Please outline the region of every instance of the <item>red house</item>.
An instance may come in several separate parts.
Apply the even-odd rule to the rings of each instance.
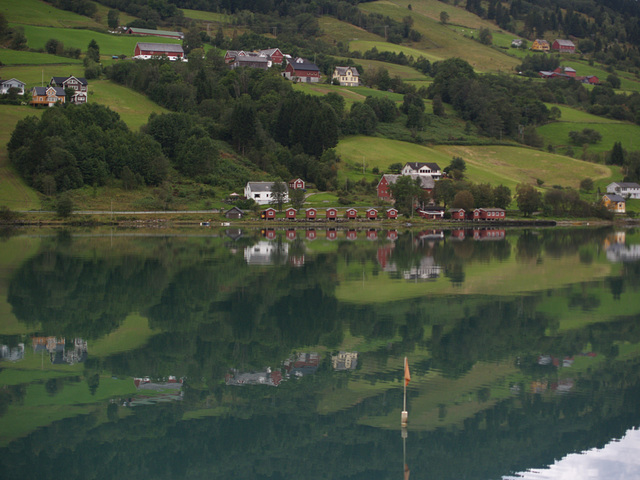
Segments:
[[[276,213],[277,213],[276,209],[272,208],[268,208],[262,212],[261,217],[263,219],[270,220],[274,220],[276,217]]]
[[[295,208],[291,207],[285,210],[285,218],[288,219],[295,219],[297,214],[297,210]]]
[[[334,229],[327,229],[326,232],[326,239],[332,241],[336,240],[337,238],[337,231]]]
[[[320,80],[320,72],[318,67],[314,63],[302,58],[297,58],[294,60],[289,62],[286,67],[283,76],[288,79],[296,82],[309,83],[318,83]]]
[[[272,49],[261,50],[257,53],[261,56],[268,58],[274,64],[282,65],[284,58],[284,54],[277,48],[270,48]]]
[[[499,220],[504,220],[506,216],[505,210],[500,208],[478,208],[474,210],[473,217],[474,220],[488,220],[492,221]]]
[[[348,219],[357,219],[357,210],[354,208],[348,208],[345,213],[345,217]]]
[[[377,219],[378,213],[378,211],[377,210],[373,208],[369,208],[366,212],[366,218],[372,220],[373,220]]]
[[[394,208],[391,208],[386,210],[386,215],[388,219],[397,219],[398,214],[398,210]]]
[[[367,240],[371,240],[373,241],[378,239],[378,234],[377,230],[373,229],[371,229],[367,231],[366,236]]]
[[[404,175],[392,174],[383,174],[377,186],[377,192],[378,198],[385,201],[389,201],[393,198],[391,193],[390,186],[396,183],[397,180]],[[405,175],[410,177],[414,180],[419,181],[421,189],[426,192],[431,192],[436,184],[433,176],[425,174],[412,173]],[[434,163],[429,165],[435,165]]]
[[[296,230],[294,229],[288,229],[286,232],[286,238],[289,240],[295,240],[297,235],[296,234]]]
[[[461,209],[450,209],[447,211],[451,214],[451,219],[456,220],[465,220],[466,216],[466,213],[464,209],[460,208]]]
[[[357,231],[352,229],[350,230],[348,230],[346,234],[346,238],[349,240],[356,240],[357,238]]]
[[[312,241],[316,239],[317,235],[316,230],[314,229],[308,229],[306,232],[306,239]]]
[[[156,57],[166,57],[170,60],[184,60],[184,51],[181,45],[177,44],[159,43],[155,43],[137,42],[134,52],[134,58],[139,59],[144,59],[144,60]]]
[[[317,215],[317,210],[314,208],[308,208],[310,209],[306,209],[306,219],[309,220],[315,220]]]
[[[337,209],[333,208],[328,208],[326,211],[326,216],[327,220],[336,220],[337,218]]]
[[[434,207],[428,207],[424,210],[420,209],[416,209],[419,216],[427,219],[442,219],[444,216],[444,207],[438,207],[432,206]]]
[[[295,190],[298,189],[305,189],[305,181],[299,178],[295,178],[297,179],[290,180],[288,186],[289,184],[289,189]]]

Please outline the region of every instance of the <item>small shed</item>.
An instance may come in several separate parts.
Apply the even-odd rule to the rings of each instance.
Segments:
[[[388,219],[397,219],[398,215],[398,210],[394,208],[390,208],[386,210],[386,215]]]
[[[345,217],[348,219],[357,219],[357,209],[353,208],[348,208],[345,213]]]
[[[270,220],[274,220],[276,217],[277,212],[275,208],[268,208],[262,212],[261,217],[263,219]]]
[[[370,208],[366,210],[366,215],[367,219],[374,220],[376,220],[378,216],[378,211],[374,208]]]
[[[312,241],[316,239],[317,235],[317,233],[315,229],[310,229],[306,230],[306,239]]]
[[[337,238],[337,231],[334,229],[327,229],[326,232],[326,239],[332,241],[336,240]]]
[[[305,189],[305,181],[300,178],[295,178],[297,179],[290,180],[289,183],[289,188],[293,190],[300,189]]]
[[[286,232],[286,236],[287,240],[295,240],[297,235],[296,234],[296,230],[294,229],[288,229]]]
[[[326,209],[326,219],[329,220],[336,220],[337,218],[337,213],[338,213],[336,208],[331,207]]]
[[[229,219],[239,219],[243,218],[244,214],[243,210],[235,206],[234,206],[224,213],[224,216]]]
[[[317,209],[313,208],[310,208],[306,209],[306,219],[309,220],[315,220],[317,216]]]
[[[288,219],[295,219],[297,214],[297,210],[295,208],[291,207],[285,210],[285,218]]]

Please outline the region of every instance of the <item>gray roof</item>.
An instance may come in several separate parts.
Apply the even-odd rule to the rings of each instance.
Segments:
[[[315,64],[303,58],[298,57],[294,61],[290,61],[295,70],[318,71],[320,70]]]
[[[84,85],[88,85],[88,81],[84,78],[82,77],[66,76],[68,77],[57,76],[53,76],[51,80],[50,84],[60,85],[64,84],[67,81],[72,77],[77,79],[80,83]]]
[[[433,189],[435,185],[435,181],[432,176],[427,175],[411,174],[406,176],[408,176],[415,180],[416,178],[420,180],[420,184],[421,188],[426,189]],[[404,175],[392,174],[386,174],[381,178],[386,178],[389,185],[395,184],[398,179]]]
[[[575,47],[574,43],[572,41],[564,39],[557,39],[554,41],[558,42],[559,45],[564,46]]]
[[[0,80],[0,84],[15,85],[19,84],[23,86],[23,88],[26,84],[14,78],[10,78],[12,79],[4,80]]]
[[[359,76],[359,73],[355,67],[344,67],[338,66],[334,68],[336,68],[337,74],[342,76],[346,75],[348,69],[349,71],[349,68],[352,72],[352,76]]]
[[[617,202],[625,202],[625,200],[622,196],[615,194],[606,194],[603,196],[607,197],[610,201]]]
[[[57,96],[59,96],[64,97],[65,95],[64,88],[60,87],[36,87],[38,86],[34,87],[35,94],[41,96],[46,95],[49,88],[53,88],[55,91]]]
[[[141,50],[145,50],[160,51],[176,53],[184,53],[182,46],[178,44],[162,43],[156,43],[138,42],[136,46],[139,46]]]
[[[248,182],[247,186],[250,188],[252,192],[271,192],[273,187],[276,182]],[[285,186],[285,190],[288,191],[288,186],[287,188],[286,183],[282,182]]]
[[[613,182],[613,183],[609,185],[616,185],[622,188],[640,188],[640,184],[633,182]]]

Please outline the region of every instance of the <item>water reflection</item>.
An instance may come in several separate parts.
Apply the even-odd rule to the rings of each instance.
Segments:
[[[634,432],[640,423],[640,262],[615,251],[633,252],[640,242],[637,230],[506,230],[501,228],[409,231],[367,228],[359,229],[267,229],[260,231],[227,229],[204,236],[113,236],[13,237],[3,241],[6,251],[23,252],[19,262],[0,264],[0,349],[3,359],[0,372],[0,469],[9,478],[32,471],[45,478],[63,470],[67,478],[112,478],[135,475],[147,478],[210,478],[212,471],[219,478],[399,478],[406,463],[415,477],[426,471],[433,478],[508,478],[529,475],[552,479],[554,459],[601,447]],[[407,392],[410,421],[405,444],[400,442],[401,381],[404,355],[412,361],[412,380]],[[611,478],[621,467],[634,476],[635,463],[624,466],[600,463],[596,478]]]

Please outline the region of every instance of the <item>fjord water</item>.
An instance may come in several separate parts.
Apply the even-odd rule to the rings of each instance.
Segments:
[[[397,230],[245,230],[204,228],[190,231],[13,231],[0,237],[0,470],[2,478],[111,479],[121,478],[324,479],[482,479],[640,478],[640,231],[636,229],[474,229],[409,231]],[[403,358],[408,357],[412,377],[407,390],[409,429],[401,432]]]

